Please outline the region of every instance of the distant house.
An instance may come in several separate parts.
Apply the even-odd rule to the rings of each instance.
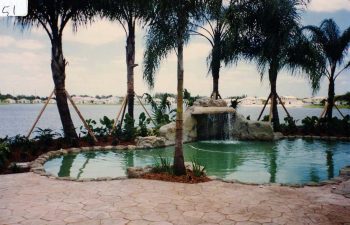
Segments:
[[[265,101],[267,99],[265,99],[261,97],[246,97],[240,100],[242,105],[262,105]]]
[[[282,103],[286,106],[299,106],[303,105],[303,102],[302,101],[297,99],[296,97],[292,96],[281,96]]]
[[[117,96],[113,96],[111,97],[110,97],[104,100],[105,104],[113,105],[118,104],[121,102],[121,98]]]
[[[41,104],[42,102],[42,100],[40,99],[34,99],[34,101],[33,99],[31,103],[34,104]]]
[[[321,104],[322,102],[323,101],[327,99],[326,97],[313,97],[312,100],[312,104]]]
[[[3,102],[7,104],[15,104],[16,102],[14,99],[8,98],[3,101]]]
[[[56,104],[56,100],[54,99],[50,99],[49,104]],[[44,103],[48,102],[47,101],[47,99],[42,102]]]
[[[17,103],[20,104],[30,104],[31,103],[30,100],[22,98],[22,99],[17,100]]]

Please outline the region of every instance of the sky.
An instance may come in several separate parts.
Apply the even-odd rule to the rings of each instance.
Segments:
[[[64,55],[69,64],[66,69],[66,88],[70,94],[107,95],[115,95],[122,96],[126,95],[125,34],[118,22],[112,22],[105,20],[97,20],[86,27],[79,27],[77,33],[72,32],[72,27],[66,27],[63,37],[63,47]],[[51,46],[47,35],[42,28],[33,28],[25,31],[6,23],[5,19],[0,19],[0,92],[15,95],[23,94],[30,95],[48,96],[54,87],[50,67],[50,57]],[[269,91],[267,76],[261,81],[255,64],[241,61],[230,67],[223,67],[221,71],[219,86],[222,97],[241,95],[245,94],[249,96],[267,96]],[[193,37],[184,50],[184,63],[185,73],[184,86],[194,95],[209,96],[212,89],[212,80],[207,67],[206,58],[210,51],[210,45],[208,41],[200,37]],[[150,91],[142,76],[142,66],[145,41],[144,37],[145,31],[138,27],[136,31],[136,63],[140,65],[135,68],[135,92],[140,95],[146,92],[161,92],[176,93],[176,73],[177,63],[175,54],[170,54],[167,59],[162,61],[159,71],[156,76],[156,81],[154,89]],[[302,24],[307,25],[319,25],[324,18],[333,18],[342,30],[350,26],[350,0],[312,0],[302,15]],[[307,97],[313,94],[305,74],[292,75],[286,71],[281,71],[278,78],[277,89],[280,95],[291,95],[299,97]],[[350,69],[340,75],[336,82],[336,94],[341,94],[350,91]],[[321,90],[315,95],[320,96],[327,96],[327,83],[325,79],[321,85]]]

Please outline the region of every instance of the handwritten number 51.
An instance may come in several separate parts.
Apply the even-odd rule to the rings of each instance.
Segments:
[[[11,7],[12,6],[4,6],[2,10],[2,13],[5,14],[7,15],[5,16],[9,16],[10,15]],[[15,4],[12,8],[13,15],[15,16],[16,14],[16,8]]]

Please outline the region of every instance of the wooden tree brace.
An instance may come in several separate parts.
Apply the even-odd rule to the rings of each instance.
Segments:
[[[126,105],[127,97],[128,96],[127,94],[123,100],[122,105],[118,113],[113,125],[112,132],[114,131],[117,125],[120,115],[122,111]]]
[[[279,95],[277,94],[276,94],[280,102],[288,117],[291,118],[290,114],[289,113],[284,105],[284,104],[281,99]]]
[[[78,109],[73,100],[67,91],[65,90],[66,95],[69,100],[71,103],[73,107],[77,113],[83,124],[85,128],[88,132],[95,142],[99,142],[98,141],[94,134],[86,122],[84,118]]]
[[[41,117],[47,106],[52,98],[54,93],[55,93],[55,90],[53,90],[47,100],[40,112],[35,121],[29,132],[26,137],[27,137],[28,140],[30,136],[35,128]]]
[[[154,120],[152,118],[149,113],[140,99],[136,93],[135,94],[136,96],[141,105],[148,116],[151,120],[154,125],[155,127],[156,125],[156,124]]]
[[[263,113],[268,103],[269,99],[270,99],[272,94],[270,93],[267,99],[261,112],[257,120],[258,122],[260,120]]]

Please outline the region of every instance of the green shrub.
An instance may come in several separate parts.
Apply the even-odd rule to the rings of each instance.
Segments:
[[[80,133],[84,135],[82,138],[82,139],[87,141],[90,145],[94,145],[95,142],[93,138],[89,133],[87,129],[83,126],[80,126]],[[96,134],[96,127],[95,127],[97,123],[96,122],[96,121],[91,119],[87,119],[86,121],[85,119],[86,123],[90,129],[94,134],[95,136]]]
[[[103,118],[99,120],[101,125],[102,125],[101,127],[97,127],[94,129],[94,133],[99,137],[103,137],[105,138],[112,132],[113,128],[114,120],[112,119],[110,119],[106,116],[103,117]]]
[[[205,175],[205,166],[202,166],[197,159],[192,159],[191,164],[192,162],[192,171],[194,175],[194,176],[199,177],[200,177]]]
[[[1,142],[0,145],[0,169],[4,169],[8,163],[8,159],[10,152],[10,150],[7,143],[5,142]]]
[[[311,116],[313,117],[307,117],[302,120],[302,129],[305,134],[307,134],[314,133],[316,129],[316,126],[319,120],[316,116]]]
[[[184,91],[183,98],[185,103],[187,107],[192,106],[193,106],[193,103],[199,98],[200,98],[199,96],[193,97],[192,98],[190,91],[189,93],[187,89],[184,89]]]
[[[175,117],[175,113],[176,111],[175,109],[171,109],[171,104],[169,100],[168,99],[171,95],[166,93],[164,94],[159,95],[160,99],[160,103],[155,102],[152,96],[145,92],[144,96],[146,96],[146,102],[147,102],[151,105],[152,109],[152,118],[155,123],[155,129],[159,129],[162,126],[174,121]]]
[[[139,122],[138,126],[137,135],[140,136],[144,137],[148,136],[149,132],[148,131],[147,126],[150,122],[150,121],[148,118],[147,120],[144,112],[142,112],[139,117]]]
[[[293,117],[285,117],[284,119],[285,123],[283,124],[281,124],[281,130],[282,132],[291,134],[292,133],[296,133],[298,129],[297,130],[297,126],[296,124],[298,120],[294,120]]]
[[[167,158],[160,155],[159,156],[159,162],[158,160],[155,156],[154,159],[154,163],[153,167],[152,172],[157,173],[165,172],[171,174],[173,174],[173,171],[170,160]]]
[[[264,122],[268,122],[269,120],[269,115],[265,115],[262,120]]]
[[[124,126],[122,131],[122,135],[121,139],[125,141],[130,141],[134,140],[136,136],[136,132],[137,130],[134,125],[135,121],[128,113],[125,116],[124,122]]]
[[[46,128],[48,129],[36,128],[37,129],[33,132],[37,135],[34,138],[34,140],[38,141],[41,144],[46,145],[43,147],[47,146],[51,146],[53,142],[54,138],[60,136],[60,134],[56,132],[55,133],[52,129]]]
[[[16,149],[19,151],[20,155],[18,159],[18,160],[23,159],[25,159],[32,155],[35,155],[38,150],[33,140],[30,140],[24,136],[20,135],[16,135],[16,136],[9,138],[8,137],[7,143],[9,147],[11,150]]]

